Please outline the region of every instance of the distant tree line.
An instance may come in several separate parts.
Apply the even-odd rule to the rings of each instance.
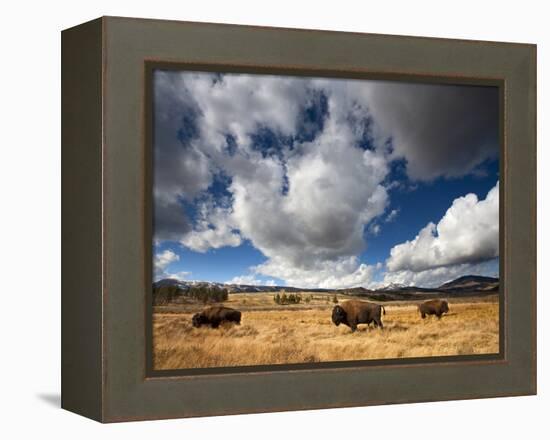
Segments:
[[[276,294],[273,298],[274,302],[279,305],[300,304],[303,300],[308,304],[312,299],[311,295],[304,297],[299,293],[292,293],[288,294],[284,291],[281,292]]]
[[[222,288],[215,286],[199,286],[191,286],[185,295],[191,298],[206,304],[210,302],[222,302],[228,300],[228,289]]]
[[[277,293],[274,297],[274,302],[277,304],[282,305],[295,304],[299,304],[302,300],[302,295],[298,293],[299,294],[296,294],[292,293],[287,295],[284,291],[281,293]]]
[[[227,289],[214,286],[196,285],[198,286],[192,286],[186,290],[180,289],[176,286],[164,286],[153,289],[153,304],[158,305],[167,304],[173,302],[178,302],[178,299],[187,298],[203,303],[203,304],[226,301],[229,293]]]
[[[153,288],[153,303],[156,305],[160,305],[169,303],[174,301],[178,297],[182,295],[182,291],[176,286],[164,286],[158,287]]]
[[[279,305],[300,304],[302,301],[308,304],[316,298],[311,294],[307,295],[303,295],[299,293],[295,294],[292,293],[288,294],[284,290],[273,296],[274,302]],[[316,299],[325,301],[328,303],[332,302],[337,305],[339,301],[336,293],[332,297],[328,295],[322,296]]]

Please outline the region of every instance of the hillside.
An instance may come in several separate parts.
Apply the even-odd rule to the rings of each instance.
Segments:
[[[227,289],[231,293],[243,293],[266,292],[277,292],[284,290],[287,292],[298,292],[306,290],[310,292],[330,292],[334,289],[307,289],[288,286],[275,286],[257,285],[235,284],[227,284],[215,282],[199,281],[189,281],[167,278],[169,279],[162,279],[152,284],[154,289],[167,286],[177,286],[181,291],[186,291],[194,287],[221,288]]]
[[[423,299],[441,297],[455,297],[493,294],[499,290],[499,279],[490,277],[467,275],[445,283],[438,287],[433,288],[392,284],[373,290],[362,287],[358,287],[343,289],[308,289],[290,286],[273,286],[259,285],[227,284],[215,282],[178,280],[174,279],[163,279],[153,283],[154,292],[170,292],[169,296],[176,294],[184,295],[191,290],[199,288],[212,289],[226,289],[230,294],[239,293],[260,293],[279,292],[283,289],[287,292],[313,292],[324,293],[335,292],[347,295],[359,296],[378,301],[387,301]]]
[[[478,291],[494,291],[498,290],[499,284],[499,279],[490,277],[468,275],[456,279],[440,286],[438,290],[451,291],[462,291],[466,290],[471,291],[473,290]]]

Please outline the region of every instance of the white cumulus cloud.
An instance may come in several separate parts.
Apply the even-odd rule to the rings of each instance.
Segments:
[[[154,262],[154,268],[164,271],[167,267],[167,266],[174,262],[179,260],[179,255],[168,249],[164,251],[155,255]]]
[[[225,284],[248,285],[275,285],[274,281],[272,279],[273,284],[268,284],[257,278],[253,275],[240,275],[242,276],[237,276],[232,278],[232,279],[225,281]]]
[[[227,246],[235,247],[240,245],[242,241],[239,232],[235,231],[235,227],[232,218],[232,211],[230,207],[216,206],[210,201],[201,203],[196,224],[193,230],[182,237],[180,243],[192,250],[199,252],[205,252],[213,247],[215,249]]]
[[[439,267],[469,263],[474,263],[492,259],[499,256],[499,186],[498,181],[494,188],[490,190],[485,199],[479,201],[476,195],[471,193],[454,200],[451,206],[440,221],[436,224],[430,223],[423,228],[413,240],[397,245],[391,249],[389,258],[386,263],[389,272],[407,271],[418,272]]]
[[[386,286],[392,284],[400,284],[409,286],[432,287],[437,287],[449,281],[465,275],[475,275],[499,277],[498,258],[484,262],[475,264],[468,263],[438,267],[417,272],[409,270],[401,270],[394,272],[386,272],[382,280],[376,287]]]
[[[229,189],[233,196],[233,219],[241,234],[252,242],[269,260],[261,266],[261,274],[283,279],[289,284],[301,286],[321,286],[342,287],[367,282],[370,273],[365,267],[341,263],[353,259],[365,248],[364,227],[375,218],[383,214],[389,198],[382,183],[388,172],[386,159],[382,152],[361,149],[357,147],[358,138],[351,126],[341,121],[337,124],[332,117],[327,117],[323,131],[312,141],[299,145],[282,160],[276,157],[248,157],[254,161],[254,166],[244,167],[234,175]],[[333,103],[329,96],[329,110]]]
[[[272,258],[260,265],[254,268],[260,274],[272,276],[282,279],[290,286],[306,288],[320,288],[335,289],[357,287],[359,286],[368,287],[373,283],[374,274],[376,267],[360,263],[357,257],[354,256],[350,257],[343,257],[336,260],[317,261],[312,263],[307,267],[296,266],[290,263],[287,259],[278,257]]]
[[[181,258],[174,251],[167,249],[162,252],[158,253],[154,256],[153,265],[155,279],[164,278],[168,278],[170,274],[167,271],[168,266],[177,261]]]
[[[399,213],[399,209],[393,209],[386,217],[384,221],[386,222],[390,222],[394,221]]]

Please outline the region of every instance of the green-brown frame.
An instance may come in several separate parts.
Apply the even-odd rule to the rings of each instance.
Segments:
[[[273,28],[104,17],[62,32],[62,407],[103,422],[244,413],[532,394],[536,393],[536,46],[532,45]],[[152,372],[147,349],[150,339],[151,241],[150,190],[151,164],[148,137],[147,76],[153,66],[209,70],[284,73],[331,76],[407,79],[498,84],[501,88],[502,113],[501,186],[501,319],[501,355],[394,361],[339,363],[317,365],[248,367],[206,371]]]

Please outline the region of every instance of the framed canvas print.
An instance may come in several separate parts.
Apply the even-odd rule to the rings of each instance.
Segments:
[[[104,422],[536,394],[536,112],[536,46],[530,45],[105,17],[62,32],[62,203],[62,407]]]

